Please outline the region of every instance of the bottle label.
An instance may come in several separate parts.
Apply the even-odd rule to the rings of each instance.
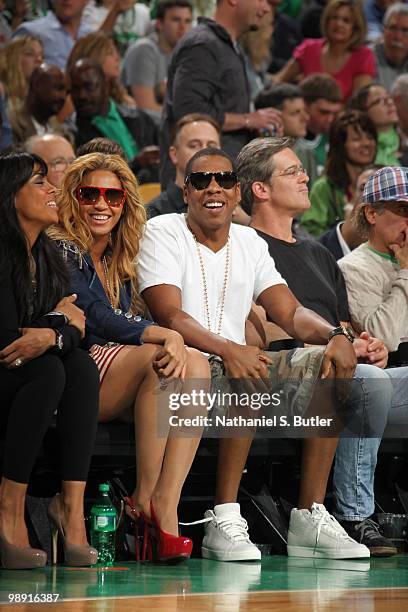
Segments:
[[[94,516],[93,527],[95,531],[116,531],[116,516],[96,515],[98,516]]]

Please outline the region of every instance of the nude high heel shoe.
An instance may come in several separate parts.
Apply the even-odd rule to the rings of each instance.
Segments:
[[[43,567],[47,564],[47,554],[42,550],[29,547],[20,547],[10,544],[0,533],[0,556],[1,566],[5,569],[31,569]]]
[[[96,564],[98,556],[98,551],[94,548],[88,545],[76,545],[71,543],[66,540],[64,529],[62,525],[60,509],[60,494],[55,495],[48,508],[48,515],[52,537],[53,553],[53,564],[57,564],[57,553],[58,535],[61,539],[63,544],[65,565],[74,567],[89,566]]]

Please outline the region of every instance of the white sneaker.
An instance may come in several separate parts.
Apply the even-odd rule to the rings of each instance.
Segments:
[[[289,526],[287,548],[288,556],[307,557],[320,557],[336,559],[359,558],[365,558],[370,557],[369,549],[364,545],[358,543],[350,537],[333,516],[329,515],[323,504],[313,503],[311,512],[306,509],[292,509]]]
[[[202,544],[202,557],[222,561],[240,561],[261,560],[261,551],[249,540],[247,521],[240,515],[240,505],[237,503],[227,503],[215,506],[214,511],[210,510],[206,511],[204,516],[207,523],[205,527],[205,534]]]

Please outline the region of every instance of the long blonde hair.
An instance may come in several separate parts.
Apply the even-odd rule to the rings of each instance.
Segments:
[[[94,240],[89,228],[80,216],[80,205],[76,195],[76,191],[83,181],[86,174],[98,170],[110,171],[117,176],[126,192],[126,197],[122,214],[118,223],[111,234],[109,247],[107,255],[108,265],[107,281],[111,291],[110,300],[114,308],[119,307],[120,299],[120,290],[127,281],[131,281],[132,291],[132,312],[140,311],[141,301],[137,293],[135,259],[138,253],[140,241],[146,219],[146,212],[139,195],[136,179],[126,162],[118,156],[99,153],[92,153],[78,158],[70,165],[66,172],[57,195],[60,223],[48,232],[52,238],[58,240],[68,240],[76,244],[80,251],[88,254],[92,248]]]
[[[23,72],[21,64],[21,58],[24,48],[34,42],[39,43],[43,49],[42,40],[34,36],[26,36],[18,37],[7,44],[0,52],[0,80],[4,87],[5,93],[8,98],[8,103],[13,106],[17,106],[21,104],[26,97],[28,89],[28,81]]]
[[[103,66],[105,59],[112,51],[115,47],[115,43],[112,37],[105,33],[98,31],[86,35],[82,37],[76,42],[71,51],[67,61],[66,73],[69,79],[70,70],[74,67],[75,63],[81,59],[91,59]],[[111,79],[107,81],[109,89],[109,95],[117,102],[122,104],[125,100],[125,96],[126,92],[124,87],[120,83],[118,79]]]
[[[242,35],[239,40],[244,50],[248,56],[255,71],[260,71],[269,65],[271,58],[271,42],[274,26],[274,15],[268,12],[262,19],[259,28],[255,31],[250,31]]]

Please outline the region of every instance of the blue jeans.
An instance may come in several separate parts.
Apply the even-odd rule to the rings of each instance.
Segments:
[[[361,437],[340,437],[335,459],[333,486],[335,503],[334,514],[338,519],[348,521],[360,521],[374,514],[374,476],[377,460],[377,453],[386,424],[408,424],[408,367],[392,368],[383,370],[371,365],[359,364],[356,369],[352,394],[348,401],[356,410],[356,419],[360,424],[362,433],[371,427],[377,437],[367,437],[366,433]]]

